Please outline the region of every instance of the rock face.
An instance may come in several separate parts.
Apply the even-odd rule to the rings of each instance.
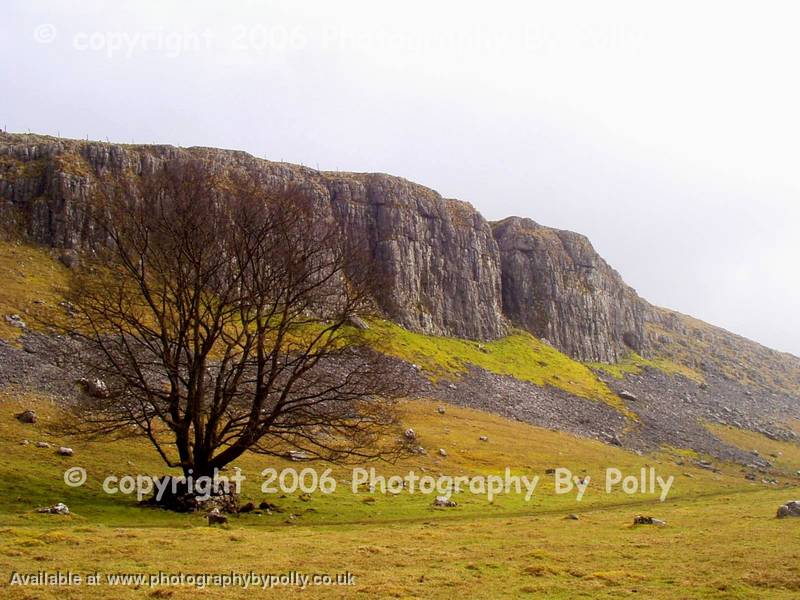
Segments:
[[[587,361],[616,362],[631,349],[642,353],[645,336],[645,303],[595,251],[587,238],[576,233],[543,227],[529,219],[512,217],[494,224],[493,231],[501,254],[503,310],[514,324],[546,339],[557,348],[576,358]]]
[[[572,357],[585,361],[617,362],[632,349],[644,355],[663,357],[706,374],[713,374],[751,387],[800,396],[800,361],[691,318],[649,305],[598,255],[584,235],[543,227],[530,220],[512,217],[491,225],[465,202],[445,199],[434,191],[400,178],[382,174],[322,172],[296,165],[261,160],[243,152],[206,148],[118,145],[0,132],[0,235],[16,226],[38,243],[53,247],[67,266],[80,262],[76,251],[97,237],[85,210],[95,190],[115,179],[138,177],[168,160],[202,160],[212,169],[244,171],[255,175],[267,194],[293,186],[314,197],[322,218],[334,218],[346,225],[347,233],[367,240],[375,261],[387,277],[377,302],[387,317],[416,332],[489,341],[506,334],[508,322],[544,339]],[[18,318],[11,314],[6,321],[13,327]]]
[[[0,213],[17,213],[30,236],[39,243],[67,250],[80,247],[93,237],[92,224],[86,219],[86,209],[94,186],[103,185],[105,177],[132,177],[152,170],[159,162],[179,159],[205,160],[215,168],[238,169],[256,174],[267,192],[280,190],[289,185],[298,186],[319,201],[321,217],[332,216],[340,220],[352,234],[368,240],[374,257],[388,278],[378,302],[387,316],[409,329],[426,333],[477,339],[495,339],[505,333],[500,296],[500,259],[489,223],[467,203],[444,199],[431,189],[389,175],[321,172],[295,165],[259,160],[245,153],[204,148],[181,149],[168,146],[128,146],[64,140],[49,137],[0,133]]]
[[[355,234],[366,235],[372,246],[374,256],[387,274],[389,283],[380,301],[385,311],[401,324],[413,330],[442,335],[452,335],[476,339],[493,339],[503,334],[500,298],[500,262],[490,226],[469,204],[441,198],[436,192],[399,178],[381,174],[345,175],[326,174],[321,181],[334,213]]]

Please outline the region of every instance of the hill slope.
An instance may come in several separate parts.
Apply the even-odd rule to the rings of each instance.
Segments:
[[[427,366],[422,378],[435,397],[641,449],[669,443],[730,457],[728,450],[703,425],[709,421],[760,431],[781,440],[793,436],[785,421],[800,416],[800,360],[683,315],[652,306],[635,293],[580,234],[551,229],[515,216],[491,225],[467,203],[442,198],[435,191],[390,175],[322,172],[300,166],[257,159],[243,152],[206,148],[124,145],[0,133],[0,214],[6,230],[12,224],[34,242],[49,248],[67,264],[74,259],[74,251],[92,242],[93,230],[85,211],[94,189],[114,178],[134,178],[167,160],[201,160],[211,168],[243,170],[255,175],[268,193],[293,184],[315,198],[322,214],[338,219],[350,230],[371,240],[373,256],[390,276],[379,302],[387,318],[400,325],[387,338],[387,351],[401,359]],[[13,258],[7,257],[6,277],[29,292],[36,281],[34,271],[19,274]],[[3,311],[37,310],[34,300],[53,303],[52,291],[43,290],[23,306],[13,306],[0,295]],[[6,347],[7,361],[32,361],[31,352],[18,354]],[[20,334],[4,322],[0,325],[8,336]],[[622,391],[632,392],[637,400],[619,398]],[[47,266],[56,278],[61,267]],[[36,350],[32,337],[27,350]]]

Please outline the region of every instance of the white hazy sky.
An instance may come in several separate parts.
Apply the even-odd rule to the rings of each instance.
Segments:
[[[798,75],[800,4],[791,1],[593,2],[349,1],[326,2],[8,1],[0,5],[0,123],[9,131],[30,131],[70,137],[226,147],[326,169],[388,172],[428,185],[445,195],[471,201],[489,220],[515,214],[587,234],[600,252],[646,299],[699,317],[779,349],[800,355],[800,235],[800,79]]]

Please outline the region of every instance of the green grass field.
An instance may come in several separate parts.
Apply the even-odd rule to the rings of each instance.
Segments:
[[[650,457],[471,410],[447,406],[443,416],[431,402],[408,402],[404,407],[406,425],[413,427],[428,454],[374,467],[383,475],[417,473],[460,475],[501,474],[507,465],[515,472],[541,476],[542,481],[530,503],[519,494],[503,495],[489,503],[485,497],[463,493],[455,496],[456,508],[432,508],[432,496],[350,491],[350,467],[333,468],[338,487],[334,495],[263,494],[261,469],[310,466],[250,455],[237,462],[247,478],[243,501],[271,501],[283,512],[234,516],[225,527],[208,527],[202,515],[180,515],[138,506],[134,498],[103,493],[100,482],[109,474],[166,473],[147,443],[136,440],[92,442],[61,439],[51,431],[59,411],[45,399],[7,391],[0,393],[0,472],[4,483],[0,496],[0,594],[5,598],[211,598],[286,597],[288,590],[201,589],[168,585],[52,587],[9,586],[11,574],[61,570],[82,573],[222,573],[233,571],[267,573],[353,573],[356,585],[290,591],[302,597],[424,598],[491,597],[617,598],[630,595],[651,598],[791,598],[800,595],[799,522],[774,519],[777,506],[799,494],[788,471],[800,468],[800,448],[762,446],[763,451],[782,452],[782,468],[787,474],[778,487],[745,481],[738,466],[724,464],[721,474],[678,464],[686,453],[670,448]],[[606,495],[602,475],[608,466],[636,475],[645,466],[676,478],[666,503],[660,503],[656,494],[628,496],[617,489]],[[591,479],[585,498],[578,504],[574,494],[556,495],[552,479],[545,470],[562,466]],[[63,482],[63,470],[77,465],[87,469],[88,479],[83,487],[69,488]],[[60,501],[70,505],[71,516],[41,515],[34,509]],[[36,440],[69,445],[76,451],[72,458],[58,457],[54,449],[35,448]],[[12,415],[32,405],[41,416],[37,425],[22,425]],[[667,527],[631,526],[635,514],[648,514],[667,521]],[[747,447],[770,441],[747,433]],[[447,458],[437,456],[438,447],[447,449]],[[320,472],[330,465],[310,464]],[[579,520],[564,518],[574,512]]]

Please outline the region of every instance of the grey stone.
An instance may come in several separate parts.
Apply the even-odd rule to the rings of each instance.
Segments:
[[[369,326],[367,322],[359,316],[355,315],[351,315],[347,320],[347,324],[357,329],[362,330],[368,330]]]
[[[790,501],[780,507],[777,512],[777,518],[800,517],[800,501]]]
[[[98,378],[81,378],[77,381],[84,389],[87,394],[95,398],[107,398],[111,395],[105,382]]]
[[[35,411],[31,410],[26,410],[14,416],[22,423],[33,424],[37,422],[37,415]]]
[[[38,513],[46,514],[63,515],[69,515],[70,511],[68,507],[63,503],[58,503],[50,507],[45,507],[37,509]]]
[[[217,524],[228,524],[228,517],[222,514],[219,508],[215,508],[208,512],[206,516],[209,526]]]
[[[445,496],[437,496],[432,504],[437,507],[455,507],[457,506],[456,502],[452,500]]]
[[[10,326],[23,329],[27,328],[27,325],[23,319],[17,314],[6,315],[5,320]]]

